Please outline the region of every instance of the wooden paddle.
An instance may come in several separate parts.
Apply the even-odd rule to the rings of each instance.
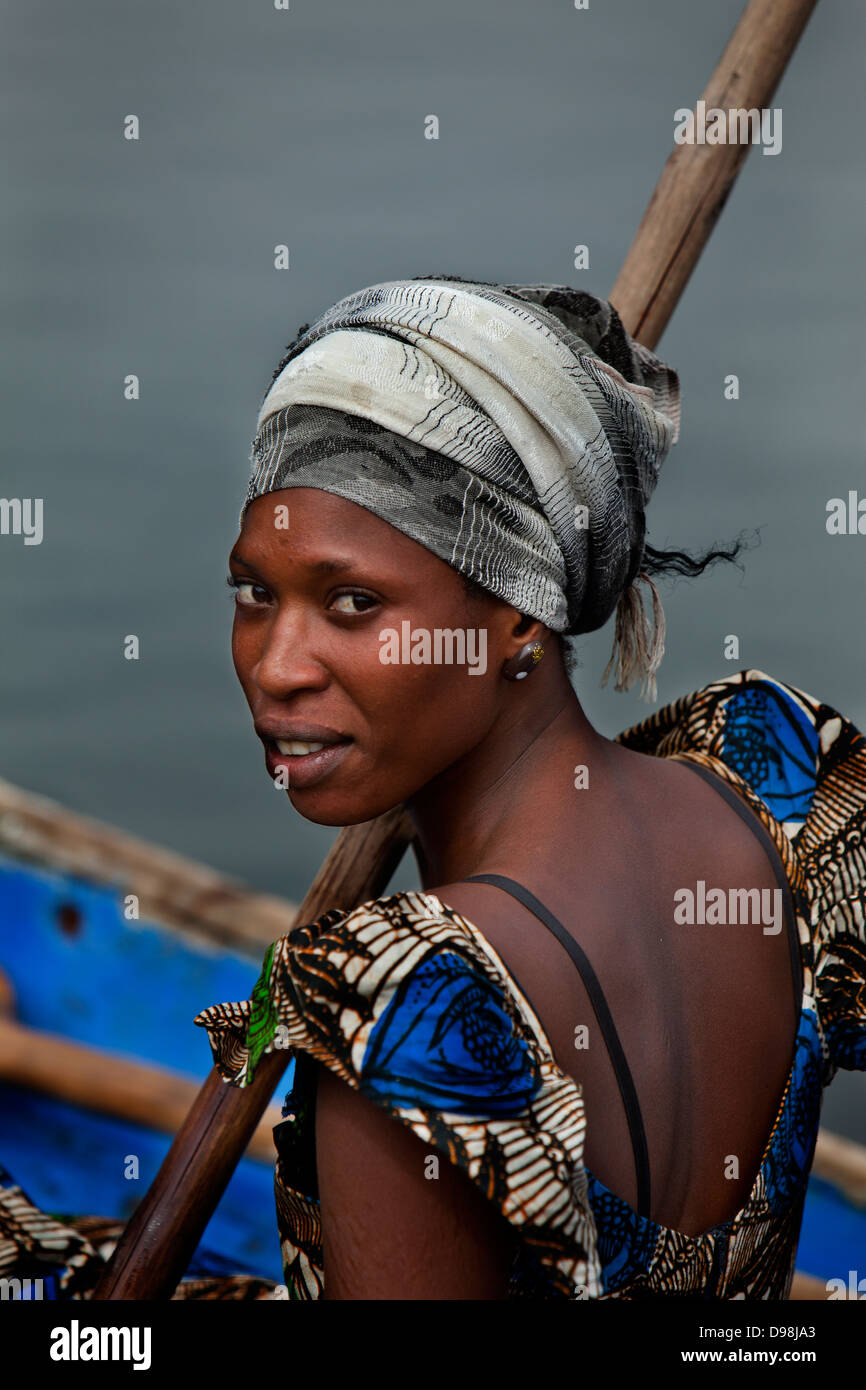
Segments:
[[[241,1090],[224,1083],[215,1069],[203,1086],[152,1185],[129,1222],[105,1274],[92,1296],[97,1299],[167,1299],[173,1292],[287,1064],[290,1053],[277,1050],[261,1058],[253,1085]],[[610,297],[629,332],[650,349],[656,345],[719,215],[750,146],[743,144],[677,144],[662,173]],[[704,93],[706,107],[758,109],[767,107],[817,0],[750,0]],[[414,834],[401,807],[374,821],[343,829],[300,908],[297,924],[309,923],[331,908],[349,909],[382,893]]]
[[[122,1057],[99,1048],[27,1026],[16,1021],[14,991],[7,975],[0,969],[0,1082],[37,1092],[93,1112],[171,1134],[180,1129],[201,1087],[198,1081],[156,1065]],[[254,1132],[246,1155],[265,1161],[274,1159],[272,1127],[282,1119],[279,1107],[269,1106]]]

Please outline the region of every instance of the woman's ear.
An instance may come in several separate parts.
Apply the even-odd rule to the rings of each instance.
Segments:
[[[537,641],[542,643],[551,635],[544,623],[528,615],[516,613],[516,621],[512,629],[512,635],[514,639],[514,650],[518,649],[530,641]]]
[[[545,653],[544,641],[549,635],[548,628],[538,620],[519,614],[519,622],[513,626],[507,645],[509,652],[502,666],[502,674],[509,680],[522,680],[538,665]]]

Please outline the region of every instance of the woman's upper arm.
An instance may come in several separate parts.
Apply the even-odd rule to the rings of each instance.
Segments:
[[[316,1155],[321,1214],[326,1299],[506,1299],[515,1233],[496,1207],[443,1155],[371,1100],[321,1065],[317,1065]]]

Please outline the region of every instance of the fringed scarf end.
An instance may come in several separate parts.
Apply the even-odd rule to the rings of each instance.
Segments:
[[[620,597],[616,611],[615,637],[611,655],[603,674],[601,685],[606,686],[610,671],[616,660],[616,691],[628,690],[638,677],[643,683],[640,698],[648,702],[657,700],[656,673],[663,657],[666,622],[658,590],[649,576],[641,571]],[[638,581],[647,584],[652,592],[653,612],[653,630],[651,634],[643,603],[643,598],[637,587]]]

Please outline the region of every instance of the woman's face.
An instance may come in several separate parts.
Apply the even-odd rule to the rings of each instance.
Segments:
[[[469,596],[456,570],[364,508],[317,489],[297,488],[268,493],[251,503],[229,561],[236,593],[232,646],[233,662],[265,751],[268,770],[304,817],[319,824],[348,825],[368,820],[404,801],[481,742],[497,720],[504,696],[501,663],[527,639],[514,636],[520,614],[491,595]],[[326,744],[320,752],[306,749],[310,742]],[[419,662],[400,661],[414,650]]]

